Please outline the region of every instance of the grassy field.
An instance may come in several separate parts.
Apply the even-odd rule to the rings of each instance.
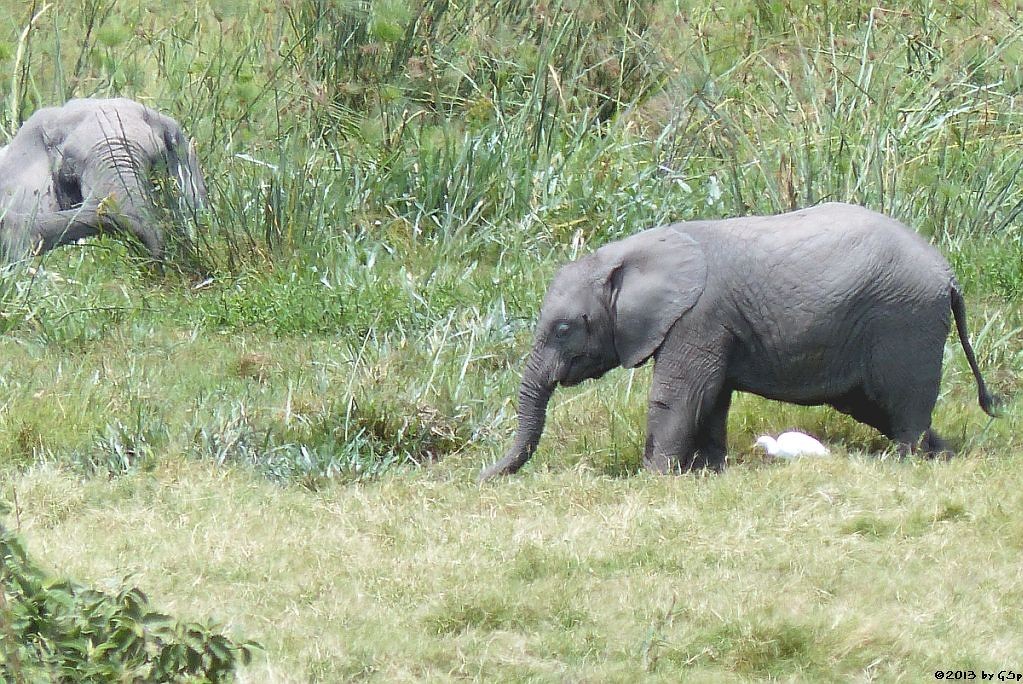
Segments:
[[[522,475],[479,487],[474,476],[510,443],[518,377],[542,294],[558,265],[607,241],[665,221],[774,212],[835,199],[861,203],[897,217],[929,237],[951,260],[966,290],[974,345],[991,386],[1012,398],[1023,367],[1023,17],[1012,3],[914,1],[883,8],[871,3],[501,1],[204,1],[162,9],[129,0],[35,4],[0,0],[0,145],[35,108],[76,96],[130,95],[175,116],[197,140],[213,203],[199,242],[158,276],[121,243],[105,239],[11,266],[0,279],[0,497],[12,510],[3,520],[52,573],[104,589],[136,584],[166,613],[219,622],[229,634],[264,645],[240,681],[436,680],[567,681],[934,680],[934,670],[1023,671],[1023,480],[1021,410],[1011,399],[997,421],[982,414],[959,342],[950,337],[935,424],[966,455],[950,462],[899,461],[878,434],[831,411],[739,397],[730,416],[730,468],[720,477],[653,477],[640,471],[650,368],[619,372],[555,395],[541,448]],[[833,446],[835,457],[813,462],[771,463],[750,448],[757,435],[792,428],[813,432]]]

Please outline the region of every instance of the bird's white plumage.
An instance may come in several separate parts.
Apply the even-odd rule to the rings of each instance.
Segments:
[[[813,437],[797,431],[789,431],[779,435],[777,439],[767,435],[757,438],[756,445],[765,449],[770,456],[785,458],[794,458],[802,456],[827,456],[830,452],[823,444]]]

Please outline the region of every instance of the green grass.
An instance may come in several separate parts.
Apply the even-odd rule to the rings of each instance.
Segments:
[[[479,488],[474,475],[509,444],[519,369],[546,285],[559,263],[659,221],[780,211],[832,199],[858,202],[896,216],[929,237],[948,256],[967,292],[972,338],[990,384],[1012,398],[1023,363],[1020,98],[1023,19],[1014,8],[986,3],[917,1],[881,8],[869,3],[732,2],[686,7],[655,1],[464,2],[199,2],[185,10],[100,0],[31,8],[0,1],[0,144],[36,107],[87,95],[136,97],[178,118],[197,140],[214,205],[193,248],[157,275],[109,238],[11,266],[0,279],[0,491],[31,553],[55,573],[103,588],[129,575],[162,612],[223,623],[231,635],[265,645],[242,681],[433,680],[918,680],[940,669],[1021,668],[1018,558],[1023,541],[1018,403],[1010,400],[1001,420],[987,421],[958,343],[950,337],[935,426],[967,455],[952,462],[899,461],[879,435],[831,411],[737,397],[730,420],[730,470],[720,477],[655,478],[640,472],[650,368],[622,371],[555,395],[541,448],[521,476]],[[837,456],[820,462],[770,463],[751,449],[756,435],[791,428],[813,432],[833,446]]]

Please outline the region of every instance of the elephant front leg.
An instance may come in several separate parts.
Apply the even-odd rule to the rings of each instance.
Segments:
[[[645,469],[660,474],[682,471],[682,464],[689,464],[696,452],[695,435],[695,426],[690,424],[681,411],[680,407],[664,401],[651,399],[648,410],[647,436],[643,462]]]
[[[644,466],[655,473],[686,472],[696,467],[710,467],[716,470],[723,468],[725,453],[725,429],[730,393],[722,393],[721,383],[712,377],[698,383],[686,382],[681,379],[666,382],[658,381],[656,369],[648,410],[647,438],[644,456]]]
[[[731,391],[726,389],[722,391],[709,414],[697,434],[696,442],[697,454],[693,464],[693,468],[707,468],[720,473],[725,467],[727,448],[727,420],[731,399]]]

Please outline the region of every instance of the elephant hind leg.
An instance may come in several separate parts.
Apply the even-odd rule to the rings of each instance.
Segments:
[[[883,400],[872,398],[860,386],[830,403],[836,409],[877,430],[897,444],[899,453],[902,457],[921,451],[928,455],[934,455],[948,451],[947,445],[930,427],[930,411],[925,402],[921,403],[918,397],[887,397]]]
[[[890,348],[873,356],[884,359],[884,363],[875,368],[865,386],[856,387],[830,403],[835,408],[876,429],[897,444],[900,455],[905,456],[911,453],[922,453],[928,456],[952,453],[947,445],[931,428],[931,415],[937,398],[941,371],[941,354],[919,354],[914,359],[908,350]]]
[[[878,335],[878,341],[872,352],[866,392],[873,398],[888,416],[888,427],[881,432],[898,444],[900,454],[919,453],[931,456],[948,450],[947,445],[931,430],[931,420],[940,385],[944,341],[947,336],[947,327],[935,326],[931,330],[922,325],[916,334],[907,337],[903,329],[899,335],[895,329]],[[935,316],[935,320],[948,316],[940,305]]]
[[[897,444],[898,452],[901,457],[920,452],[930,456],[948,451],[946,444],[930,427],[930,414],[934,402],[920,396],[909,396],[900,401],[881,401],[873,399],[862,393],[858,393],[852,400],[833,403],[835,407],[859,421],[876,429]]]
[[[837,410],[850,416],[860,422],[876,429],[883,434],[890,437],[891,425],[891,417],[883,405],[868,395],[862,387],[856,387],[829,403]]]
[[[897,443],[900,455],[904,456],[910,453],[921,453],[927,457],[950,451],[944,441],[931,428],[931,415],[938,395],[938,378],[928,380],[922,379],[916,382],[907,383],[891,389],[885,399],[886,409],[890,417],[890,427],[884,434]]]

